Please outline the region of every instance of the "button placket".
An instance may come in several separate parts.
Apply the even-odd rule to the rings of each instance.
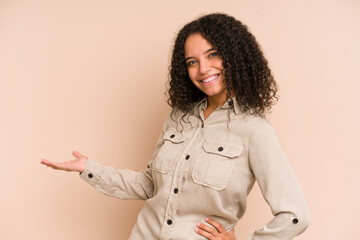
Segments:
[[[186,154],[191,147],[193,142],[196,140],[201,128],[198,128],[194,135],[189,140],[187,144],[181,154],[181,161],[177,161],[177,163],[175,166],[172,178],[171,191],[168,199],[168,203],[166,207],[164,218],[164,223],[161,235],[166,236],[172,229],[174,224],[173,224],[176,219],[179,197],[179,190],[184,181],[183,181],[187,173],[190,166],[187,160],[191,159],[190,154]],[[168,136],[171,138],[176,138],[175,134]]]
[[[177,161],[172,178],[173,183],[171,185],[172,190],[169,195],[168,202],[168,206],[167,204],[166,210],[162,232],[163,237],[164,236],[168,236],[169,233],[173,227],[175,218],[176,220],[176,215],[178,203],[178,200],[179,186],[181,186],[183,170],[184,166],[183,167],[184,161]],[[184,153],[183,152],[180,156],[180,160],[184,158]],[[184,152],[187,147],[182,151]]]

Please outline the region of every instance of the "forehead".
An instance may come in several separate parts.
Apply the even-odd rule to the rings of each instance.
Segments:
[[[195,33],[188,36],[185,42],[184,47],[185,58],[190,57],[194,57],[203,55],[208,50],[213,48],[213,46],[199,33]]]

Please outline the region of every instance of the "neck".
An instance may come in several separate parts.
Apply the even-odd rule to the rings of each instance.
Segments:
[[[226,93],[224,92],[221,94],[219,94],[215,96],[209,96],[207,97],[208,103],[208,108],[215,109],[221,106],[223,106],[226,100]],[[229,96],[232,97],[236,95],[233,93]]]

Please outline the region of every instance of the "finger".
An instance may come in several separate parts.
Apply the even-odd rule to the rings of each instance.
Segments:
[[[82,156],[82,154],[76,151],[74,151],[72,152],[73,156],[76,156],[74,157],[78,158]]]
[[[207,217],[206,219],[205,217],[205,221],[209,223],[210,224],[216,228],[219,233],[223,233],[226,232],[225,228],[220,224],[216,221],[211,218]]]
[[[48,167],[50,167],[54,169],[58,169],[58,167],[56,163],[50,161],[44,160],[43,159],[41,163],[47,166]]]
[[[48,167],[50,167],[57,170],[66,170],[66,171],[68,170],[67,165],[65,162],[57,163],[52,162],[45,159],[42,159],[41,163],[47,166]]]
[[[230,233],[230,238],[231,240],[235,240],[236,239],[234,229],[232,229]]]
[[[212,227],[201,223],[197,223],[196,226],[200,229],[205,231],[216,237],[217,236],[219,235],[219,232],[215,229]]]
[[[208,232],[203,230],[204,229],[196,228],[195,227],[195,232],[200,235],[210,240],[215,240],[216,238],[215,236]]]
[[[49,161],[45,159],[41,159],[41,162],[39,163],[46,165]]]
[[[46,167],[51,167],[55,166],[55,163],[47,160],[46,159],[42,159],[41,162],[41,164],[48,166]]]

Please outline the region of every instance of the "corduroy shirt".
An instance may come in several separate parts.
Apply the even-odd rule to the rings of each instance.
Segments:
[[[165,122],[153,155],[146,169],[142,171],[122,170],[105,166],[88,159],[84,172],[79,175],[101,193],[122,199],[139,199],[146,200],[130,236],[129,240],[166,240],[207,239],[194,232],[197,222],[206,223],[203,218],[210,217],[222,224],[228,232],[233,229],[245,211],[247,197],[257,179],[264,198],[270,206],[274,218],[261,229],[256,230],[247,240],[288,240],[303,232],[307,228],[309,221],[307,206],[301,188],[285,154],[281,147],[270,122],[265,118],[252,115],[246,115],[240,111],[237,101],[233,98],[234,109],[230,109],[229,101],[214,111],[205,121],[202,113],[208,104],[205,98],[194,107],[194,112],[181,120],[182,114],[176,111]]]

